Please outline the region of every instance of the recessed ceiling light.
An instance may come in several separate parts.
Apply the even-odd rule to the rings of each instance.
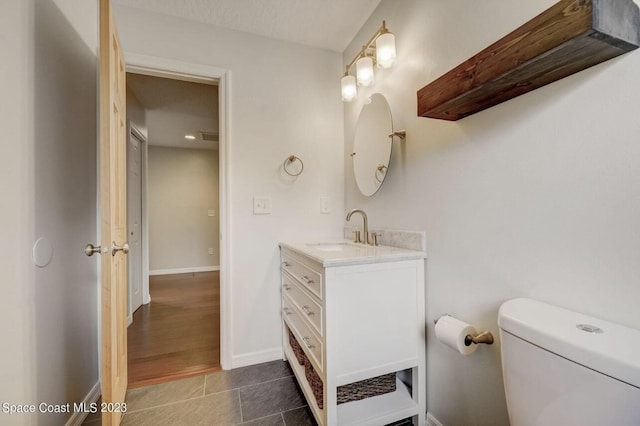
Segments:
[[[185,134],[185,139],[191,140],[195,140],[197,138],[194,135],[188,134],[186,136]]]

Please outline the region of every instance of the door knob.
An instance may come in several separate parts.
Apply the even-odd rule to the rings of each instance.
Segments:
[[[125,242],[122,246],[118,246],[115,242],[113,242],[112,247],[112,256],[115,256],[118,251],[122,251],[124,254],[128,254],[129,252],[129,247],[128,243]]]
[[[101,253],[102,250],[100,245],[96,246],[95,246],[92,244],[87,244],[87,245],[84,249],[84,253],[88,256],[90,257],[94,255],[93,254],[97,253]]]

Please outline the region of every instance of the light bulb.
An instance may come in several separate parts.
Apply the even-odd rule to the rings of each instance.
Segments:
[[[376,40],[376,54],[377,66],[381,68],[390,68],[394,64],[396,57],[395,36],[390,32],[386,32],[378,37]]]
[[[374,83],[373,61],[371,57],[365,56],[357,60],[356,65],[357,84],[361,86],[369,86]]]
[[[356,78],[351,75],[344,75],[341,80],[342,100],[345,102],[350,102],[357,96]]]

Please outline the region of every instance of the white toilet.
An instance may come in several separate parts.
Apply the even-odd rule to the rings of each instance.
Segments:
[[[498,323],[500,328],[503,377],[510,422],[512,426],[587,426],[640,426],[640,331],[577,313],[530,299],[513,299],[503,304],[499,311]]]

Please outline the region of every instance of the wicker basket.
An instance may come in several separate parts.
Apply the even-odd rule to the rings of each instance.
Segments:
[[[345,385],[338,387],[337,392],[337,404],[341,404],[393,392],[396,390],[396,373],[388,374]],[[310,362],[307,362],[305,366],[305,375],[320,409],[323,409],[323,383],[320,377],[316,372]]]
[[[395,373],[388,374],[341,386],[337,390],[337,403],[340,404],[359,400],[396,391],[396,377]]]
[[[289,338],[289,342],[292,350],[294,354],[300,365],[305,366],[306,362],[306,356],[303,351],[303,350],[299,344],[291,331],[287,327]]]
[[[323,409],[323,384],[322,380],[313,367],[310,362],[307,362],[305,366],[305,375],[313,393],[318,406],[321,409]]]

